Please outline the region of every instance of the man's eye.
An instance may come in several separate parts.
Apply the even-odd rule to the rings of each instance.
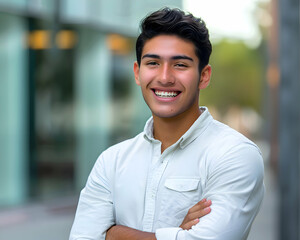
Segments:
[[[184,68],[188,67],[187,66],[186,64],[178,63],[174,65],[177,67]]]
[[[158,65],[158,63],[153,61],[149,62],[147,62],[147,65]]]

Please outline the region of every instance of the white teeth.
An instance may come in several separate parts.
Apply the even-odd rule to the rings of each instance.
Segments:
[[[179,94],[175,92],[171,92],[159,91],[155,91],[155,94],[160,97],[167,97],[165,98],[175,97]]]

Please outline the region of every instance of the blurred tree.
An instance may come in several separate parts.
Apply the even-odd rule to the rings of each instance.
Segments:
[[[261,112],[261,107],[263,75],[263,60],[260,49],[252,49],[248,47],[242,42],[230,42],[224,40],[214,45],[210,63],[213,69],[211,82],[208,88],[202,91],[200,96],[200,101],[201,105],[205,105],[214,106],[220,114],[226,113],[229,107],[233,105],[243,108],[244,107],[252,108],[259,113]]]

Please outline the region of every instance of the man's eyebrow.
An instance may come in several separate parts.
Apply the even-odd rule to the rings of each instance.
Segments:
[[[182,59],[189,60],[193,62],[194,60],[192,58],[185,55],[175,55],[177,56],[172,56],[171,59],[174,60],[178,60]],[[142,59],[147,58],[152,58],[159,59],[162,58],[158,55],[156,54],[145,54],[146,55],[142,56]]]
[[[146,55],[142,56],[142,59],[147,58],[153,58],[160,59],[160,56],[155,54],[144,54]]]
[[[186,59],[184,60],[189,60],[193,62],[194,60],[192,58],[185,55],[177,55],[172,57],[171,58],[171,59],[175,60]]]

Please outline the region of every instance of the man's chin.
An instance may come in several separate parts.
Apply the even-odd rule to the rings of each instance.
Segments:
[[[171,110],[167,111],[152,111],[153,118],[154,117],[164,119],[166,120],[171,119],[177,118],[181,113],[174,110]]]

